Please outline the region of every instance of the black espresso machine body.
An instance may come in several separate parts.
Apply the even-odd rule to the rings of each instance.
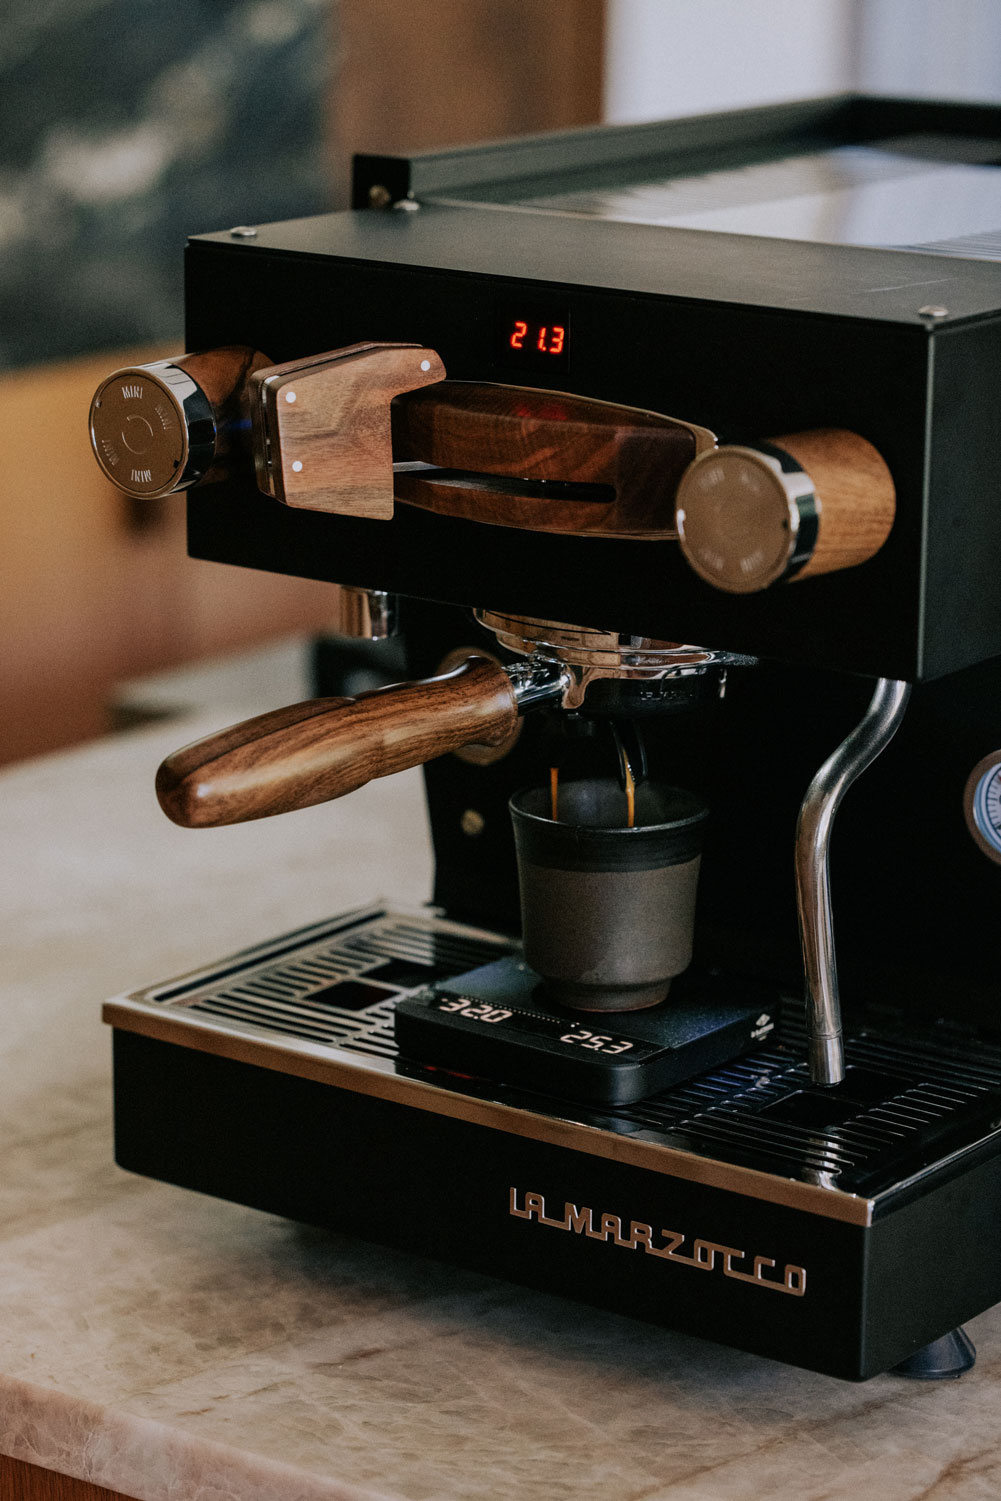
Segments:
[[[449,379],[567,392],[680,417],[737,444],[818,429],[846,429],[873,444],[892,474],[897,506],[888,538],[866,563],[748,593],[723,592],[694,573],[673,539],[605,537],[484,523],[398,503],[390,520],[281,506],[243,468],[189,493],[189,546],[193,556],[399,595],[411,675],[427,676],[460,647],[514,660],[471,612],[561,622],[739,654],[722,695],[643,719],[651,773],[701,794],[710,808],[696,916],[694,973],[768,1014],[755,1049],[645,1099],[612,1106],[401,1057],[391,1023],[400,995],[516,953],[518,901],[507,797],[545,775],[551,716],[527,714],[507,755],[443,755],[425,767],[436,859],[434,910],[424,916],[369,909],[264,945],[192,976],[108,1004],[115,1035],[117,1157],[123,1166],[200,1190],[445,1258],[846,1378],[861,1379],[895,1366],[1001,1298],[1001,1032],[996,962],[1001,866],[971,833],[963,804],[971,774],[1001,747],[1001,509],[995,456],[1000,452],[1001,265],[941,232],[904,248],[643,221],[641,184],[711,181],[705,173],[775,172],[814,157],[877,182],[886,143],[916,173],[944,161],[976,175],[1001,160],[1001,110],[849,98],[655,126],[601,130],[410,159],[359,158],[351,213],[196,238],[187,258],[187,348],[253,347],[277,364],[370,341],[421,345],[440,355]],[[861,719],[877,678],[914,685],[900,731],[839,812],[830,856],[838,963],[849,1026],[846,1079],[832,1089],[813,1084],[805,1063],[793,854],[798,809],[816,769]],[[336,652],[320,651],[321,692],[338,692]]]

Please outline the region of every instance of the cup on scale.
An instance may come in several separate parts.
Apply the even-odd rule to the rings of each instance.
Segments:
[[[650,1007],[664,1000],[673,980],[691,961],[696,892],[707,807],[691,792],[658,783],[644,783],[635,790],[635,824],[627,826],[625,796],[616,780],[590,779],[560,784],[558,818],[553,820],[550,788],[532,787],[516,793],[510,801],[518,866],[525,961],[541,976],[553,1001],[568,1008],[591,1011],[627,1011]]]

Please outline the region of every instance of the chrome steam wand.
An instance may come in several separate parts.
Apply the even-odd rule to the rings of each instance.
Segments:
[[[845,1073],[841,1013],[834,942],[829,873],[829,847],[834,818],[845,792],[889,743],[900,724],[910,693],[909,683],[880,678],[863,719],[820,768],[807,790],[798,817],[795,853],[797,903],[806,981],[806,1001],[809,1068],[813,1082],[829,1086],[842,1082]]]

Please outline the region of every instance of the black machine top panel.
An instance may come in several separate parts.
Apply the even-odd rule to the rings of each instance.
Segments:
[[[921,308],[933,303],[948,307],[948,322],[1001,312],[1001,267],[991,262],[963,259],[954,255],[918,256],[908,251],[800,242],[749,235],[557,214],[527,212],[516,207],[427,203],[418,213],[339,213],[260,227],[252,240],[236,240],[227,232],[197,237],[197,244],[261,250],[443,271],[473,277],[495,276],[539,283],[576,286],[922,326]]]
[[[552,278],[633,290],[866,317],[911,320],[929,298],[911,299],[914,288],[940,286],[933,300],[961,318],[1001,307],[998,277],[976,261],[1001,261],[1001,109],[851,95],[635,126],[602,127],[401,158],[357,157],[353,206],[383,198],[498,209],[546,221],[541,239],[560,242]],[[538,265],[539,237],[530,225],[505,219],[496,241]],[[588,246],[599,247],[591,271],[601,278],[603,253],[615,257],[617,280],[588,282]],[[895,248],[965,263],[936,266],[890,258]],[[634,233],[594,232],[596,222],[633,225]],[[828,255],[834,246],[866,248],[871,254]],[[656,236],[635,233],[640,226],[673,232]],[[591,231],[580,236],[579,218],[587,219]],[[511,267],[506,274],[531,274],[525,266]],[[685,230],[700,232],[698,242],[679,234]]]
[[[548,344],[522,382],[669,413],[738,443],[815,429],[843,428],[872,442],[891,469],[897,513],[886,545],[866,564],[755,595],[727,595],[697,578],[672,543],[545,535],[397,507],[392,522],[288,511],[239,486],[217,486],[189,501],[189,543],[194,556],[386,589],[407,595],[718,647],[859,673],[923,681],[1001,654],[1001,603],[992,582],[1001,566],[1001,512],[994,489],[1001,416],[992,392],[1001,348],[1001,265],[990,237],[994,201],[1001,207],[1001,108],[846,99],[634,127],[611,127],[408,158],[358,158],[354,201],[374,208],[198,237],[188,250],[188,345],[252,344],[276,362],[373,339],[425,343],[439,352],[451,380],[510,382],[520,374],[497,354],[500,315],[561,327],[558,359]],[[907,249],[875,246],[889,229],[866,217],[885,189],[908,199]],[[943,175],[963,203],[952,245],[939,216]],[[635,222],[665,195],[679,199],[669,223]]]

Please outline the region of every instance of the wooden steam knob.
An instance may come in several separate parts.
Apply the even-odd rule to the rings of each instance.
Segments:
[[[895,489],[889,469],[875,447],[858,435],[846,430],[822,429],[774,438],[752,446],[723,446],[696,458],[683,475],[676,497],[676,520],[682,552],[695,572],[714,587],[733,593],[755,593],[781,580],[794,580],[855,566],[869,560],[887,540],[895,516]]]
[[[105,475],[119,489],[136,499],[159,498],[223,476],[223,466],[236,446],[236,435],[246,420],[248,381],[253,372],[269,365],[268,357],[249,347],[231,346],[121,369],[108,376],[95,393],[90,410],[90,435],[94,453]]]
[[[406,683],[349,698],[318,699],[269,712],[190,745],[169,756],[157,773],[156,788],[161,807],[171,820],[187,828],[238,823],[316,805],[353,791],[373,779],[406,769],[468,744],[497,745],[512,735],[520,716],[511,679],[497,662],[473,655],[446,675],[420,682]]]

